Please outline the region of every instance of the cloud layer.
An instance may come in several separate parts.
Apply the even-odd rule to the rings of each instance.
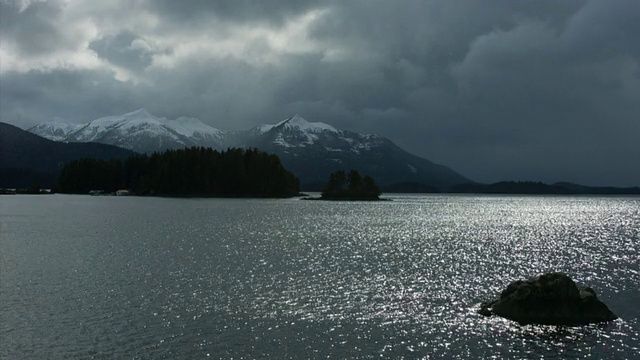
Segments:
[[[323,121],[340,128],[384,135],[414,153],[445,164],[478,181],[519,180],[563,181],[624,186],[640,186],[640,167],[634,164],[640,156],[640,4],[634,0],[500,1],[490,4],[476,1],[201,1],[28,1],[0,1],[0,120],[25,128],[52,119],[83,123],[101,116],[119,114],[144,107],[156,115],[169,117],[190,116],[223,129],[244,129],[265,122],[272,123],[296,113],[312,121]]]

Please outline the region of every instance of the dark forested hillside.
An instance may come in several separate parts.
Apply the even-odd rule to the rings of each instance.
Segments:
[[[52,187],[55,183],[59,172],[67,162],[87,157],[98,159],[124,159],[134,153],[115,146],[93,143],[64,143],[52,141],[33,134],[6,123],[0,123],[0,188],[28,187],[35,185],[42,187]]]
[[[149,155],[134,155],[125,160],[102,161],[93,159],[82,159],[67,164],[61,173],[57,191],[65,193],[87,193],[91,190],[102,190],[111,192],[121,189],[128,189],[138,194],[147,195],[256,197],[284,197],[297,195],[299,191],[299,183],[297,178],[283,167],[278,157],[253,149],[231,149],[220,152],[209,148],[193,147],[187,149],[173,150]]]

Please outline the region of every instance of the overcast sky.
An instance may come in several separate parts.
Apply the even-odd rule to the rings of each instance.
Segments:
[[[408,151],[448,166],[475,180],[485,182],[504,180],[569,181],[592,185],[640,186],[640,0],[374,1],[231,0],[227,1],[122,0],[79,1],[0,0],[0,121],[27,128],[43,121],[56,120],[83,123],[105,115],[118,115],[144,107],[155,115],[168,118],[195,117],[216,128],[235,130],[278,121],[297,113],[310,121],[322,121],[339,128],[386,136]]]

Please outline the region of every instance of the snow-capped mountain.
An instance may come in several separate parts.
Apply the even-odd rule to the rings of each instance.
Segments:
[[[56,141],[77,142],[95,142],[115,145],[139,152],[150,152],[193,146],[206,146],[221,150],[230,147],[251,147],[278,155],[285,167],[294,172],[306,189],[319,190],[332,171],[356,169],[362,173],[371,175],[381,185],[400,183],[420,183],[443,189],[453,185],[470,182],[467,178],[446,167],[408,153],[386,138],[376,135],[367,135],[339,129],[322,122],[309,122],[297,114],[276,124],[264,124],[245,131],[227,132],[213,128],[195,119],[180,118],[176,120],[155,117],[143,109],[120,116],[103,117],[83,125],[43,124],[33,127],[29,131]]]
[[[327,124],[320,122],[309,122],[300,116],[296,115],[274,125],[263,124],[247,131],[237,133],[234,146],[252,146],[278,153],[286,153],[295,154],[300,149],[309,148],[329,153],[344,152],[357,154],[382,144],[383,138],[376,135],[365,135],[337,129]]]
[[[138,152],[150,152],[194,146],[220,147],[220,142],[223,132],[207,125],[196,119],[182,117],[175,120],[170,120],[154,116],[144,109],[139,110],[119,116],[109,116],[100,118],[83,125],[78,125],[55,123],[46,123],[35,126],[28,131],[52,140],[70,142],[94,142],[114,145]]]
[[[339,130],[327,124],[319,122],[309,122],[297,115],[274,125],[262,125],[248,131],[243,145],[255,147],[261,150],[277,154],[285,166],[300,178],[301,183],[312,189],[319,189],[332,171],[356,169],[362,173],[371,175],[380,184],[385,185],[399,183],[421,183],[444,189],[452,185],[469,182],[471,181],[445,166],[436,164],[406,152],[388,139],[377,135],[361,134],[344,130]]]
[[[29,129],[28,131],[35,134],[49,139],[55,141],[65,141],[66,137],[71,133],[79,129],[82,125],[59,122],[60,121],[51,121],[39,124]]]

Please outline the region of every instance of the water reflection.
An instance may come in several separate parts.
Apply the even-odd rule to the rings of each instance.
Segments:
[[[25,358],[48,354],[52,358],[101,356],[171,358],[178,356],[224,358],[247,357],[423,358],[628,358],[638,353],[639,250],[640,200],[633,198],[503,197],[399,197],[385,203],[330,203],[289,200],[240,200],[122,199],[54,196],[31,204],[17,198],[15,206],[2,208],[3,229],[8,235],[2,242],[2,336],[7,344],[0,353],[5,358]],[[599,296],[623,319],[610,324],[573,328],[522,326],[499,318],[487,319],[475,313],[478,303],[495,295],[512,280],[551,270],[564,272],[596,289]],[[62,212],[57,202],[68,202]]]

